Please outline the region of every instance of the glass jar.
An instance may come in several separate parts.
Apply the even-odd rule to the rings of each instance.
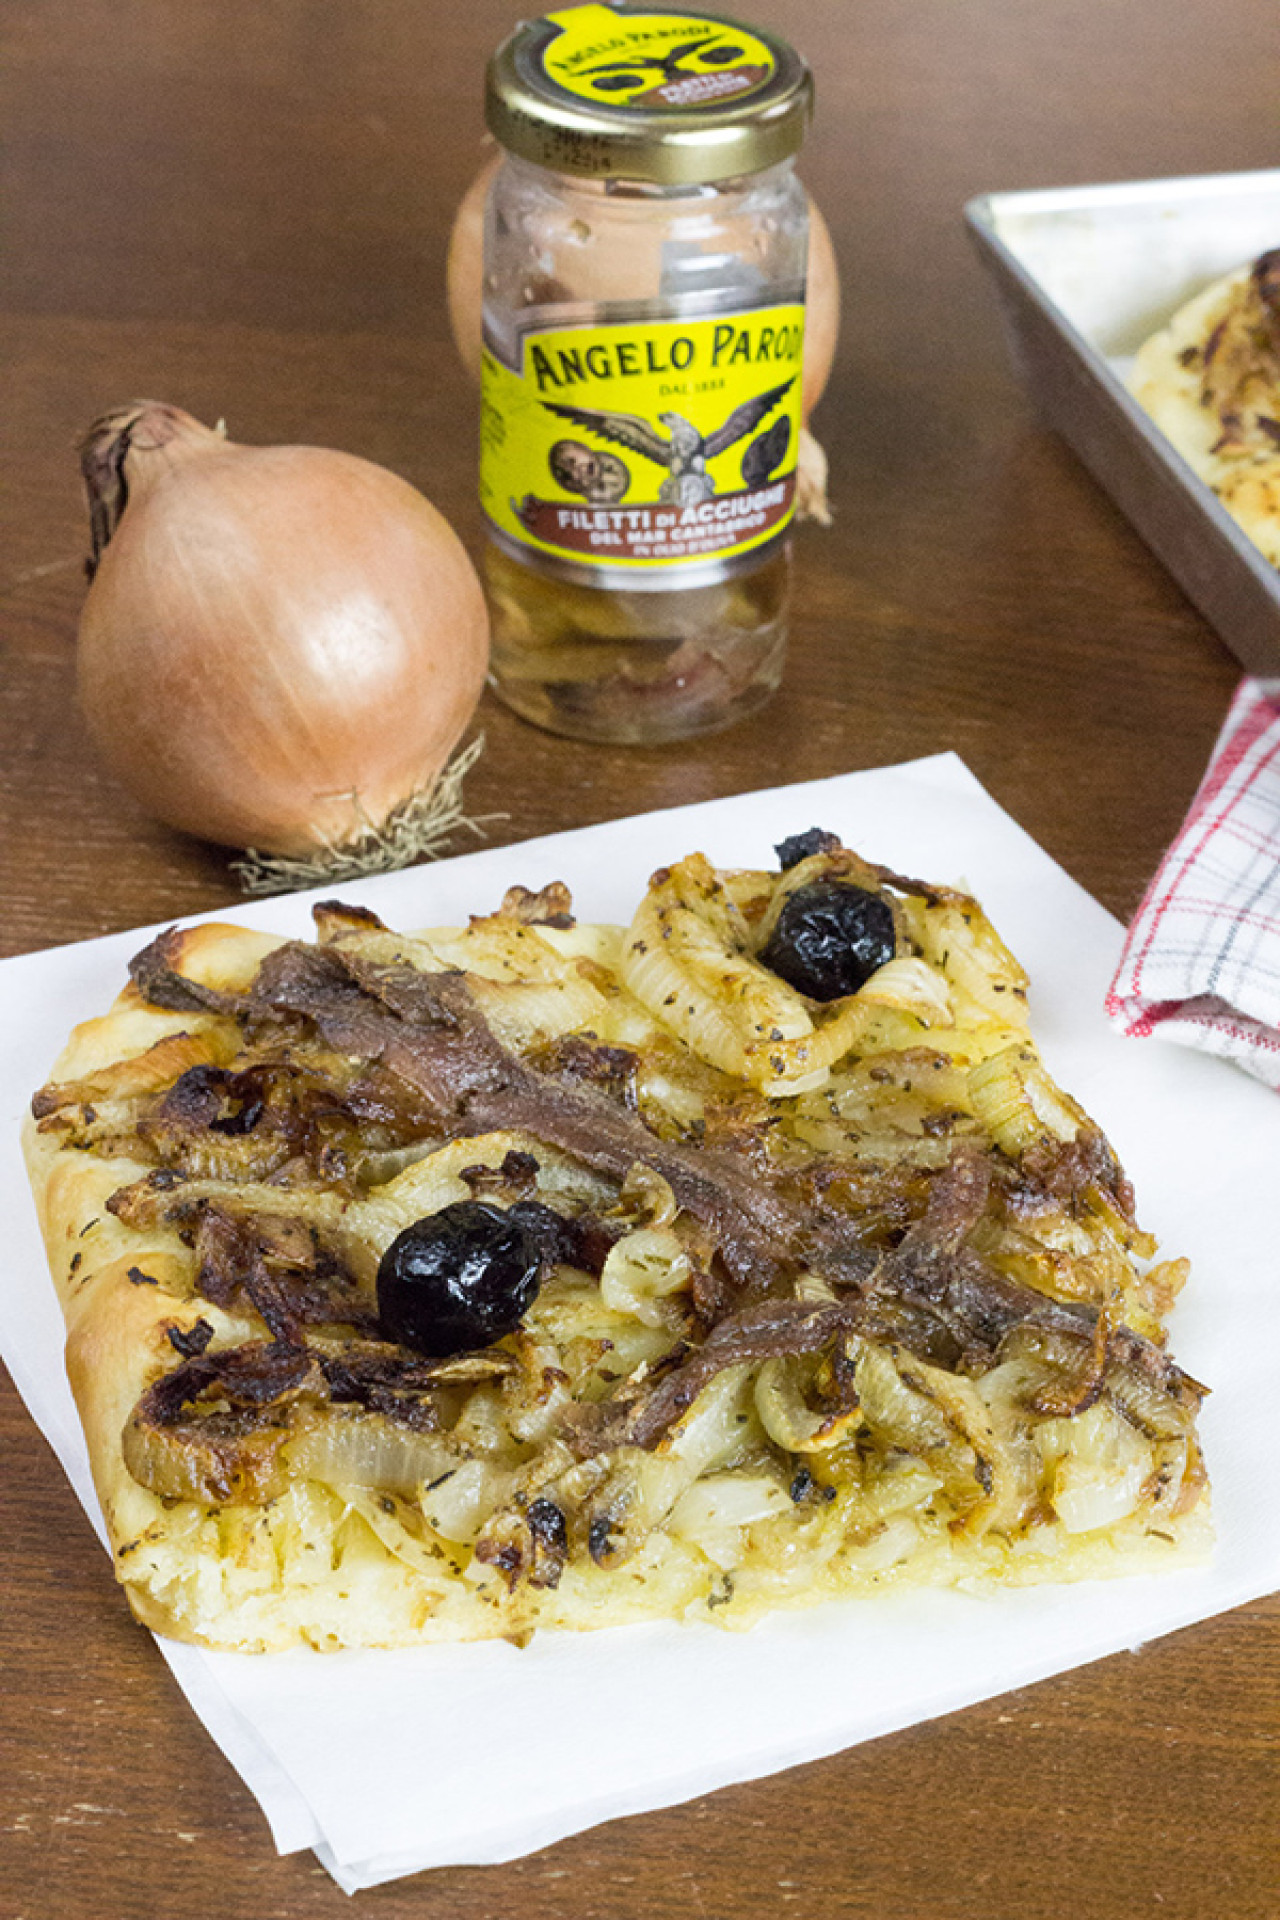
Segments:
[[[808,69],[785,44],[718,18],[590,4],[521,26],[490,63],[488,122],[507,150],[486,206],[481,494],[489,531],[486,571],[493,626],[493,683],[506,704],[537,724],[574,737],[624,742],[669,741],[720,728],[763,705],[780,681],[787,638],[791,521],[799,431],[808,222],[806,196],[792,168],[812,102]]]

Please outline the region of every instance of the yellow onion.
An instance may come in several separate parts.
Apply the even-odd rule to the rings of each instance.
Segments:
[[[482,328],[484,212],[488,190],[503,156],[497,152],[486,161],[460,201],[449,244],[446,276],[449,318],[456,349],[465,368],[478,382],[480,376]],[[827,385],[834,356],[839,324],[839,280],[831,237],[823,216],[809,197],[810,232],[801,417],[805,423]],[[632,297],[636,270],[634,231],[626,230],[613,254],[595,256],[592,285],[574,291],[599,299]]]
[[[467,554],[446,520],[408,483],[379,466],[345,453],[309,447],[236,445],[173,406],[139,401],[108,414],[93,425],[81,449],[93,534],[92,583],[79,624],[79,692],[91,734],[108,765],[148,810],[172,826],[213,841],[283,856],[308,856],[367,842],[432,787],[478,703],[488,660],[488,622],[482,590]]]

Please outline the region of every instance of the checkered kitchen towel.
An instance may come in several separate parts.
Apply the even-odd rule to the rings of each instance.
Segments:
[[[1225,1056],[1280,1091],[1280,681],[1247,679],[1240,686],[1203,781],[1177,839],[1164,857],[1132,924],[1106,1004],[1113,1023],[1129,1036],[1167,1038]]]

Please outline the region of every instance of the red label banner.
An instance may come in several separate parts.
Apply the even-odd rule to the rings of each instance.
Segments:
[[[632,506],[597,507],[545,500],[531,494],[511,506],[524,529],[540,544],[603,561],[681,560],[722,553],[742,540],[760,538],[786,521],[792,509],[795,481],[794,472],[763,487],[722,494],[692,506],[652,504]]]

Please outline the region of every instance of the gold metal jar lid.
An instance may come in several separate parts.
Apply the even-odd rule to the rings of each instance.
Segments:
[[[800,148],[812,110],[813,86],[810,69],[786,42],[720,16],[698,12],[652,10],[611,0],[596,0],[523,22],[493,55],[487,74],[486,117],[489,128],[506,150],[557,172],[688,186],[755,173],[788,157]]]

